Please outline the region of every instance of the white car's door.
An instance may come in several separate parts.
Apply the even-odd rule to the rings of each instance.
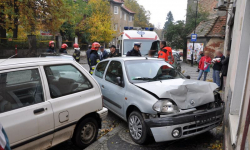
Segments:
[[[105,105],[107,105],[107,107],[122,117],[125,117],[124,112],[125,95],[126,89],[124,83],[124,79],[122,66],[121,62],[117,61],[111,61],[109,64],[104,78],[103,83],[101,86],[103,93],[103,97]],[[123,85],[118,85],[117,81],[117,77],[119,77],[123,83]]]
[[[101,96],[97,91],[99,91],[93,79],[91,80],[86,76],[90,76],[88,72],[83,73],[78,67],[72,64],[59,64],[55,65],[50,65],[44,66],[44,75],[47,79],[46,88],[49,94],[47,96],[48,100],[51,104],[53,108],[55,121],[55,132],[52,145],[55,145],[71,138],[73,134],[74,128],[76,124],[79,120],[81,118],[85,115],[98,109],[94,108],[102,108],[101,103],[99,103]]]
[[[0,120],[9,138],[10,144],[12,149],[44,149],[51,146],[51,141],[53,137],[54,123],[53,115],[53,111],[50,102],[45,101],[43,84],[38,67],[33,67],[31,68],[26,68],[4,71],[0,71]]]

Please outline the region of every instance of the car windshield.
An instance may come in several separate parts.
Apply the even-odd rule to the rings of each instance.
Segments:
[[[126,61],[125,64],[126,69],[128,78],[131,83],[151,82],[154,81],[168,80],[172,79],[185,78],[183,74],[182,74],[176,70],[170,65],[164,61],[160,60],[133,60],[131,61]]]
[[[147,55],[152,45],[152,43],[156,40],[136,40],[132,39],[134,40],[124,40],[124,51],[123,55],[126,55],[128,51],[132,50],[133,48],[134,42],[140,42],[141,44],[140,53],[141,51],[142,56],[143,56]]]

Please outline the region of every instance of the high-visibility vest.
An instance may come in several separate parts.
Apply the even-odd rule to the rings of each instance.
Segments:
[[[172,53],[172,48],[170,47],[164,47],[163,49],[158,52],[158,58],[162,58],[163,59],[170,64],[173,64],[174,63],[174,59]]]

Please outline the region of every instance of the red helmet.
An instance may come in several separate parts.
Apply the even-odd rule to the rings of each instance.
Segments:
[[[55,43],[54,41],[50,41],[49,43],[49,47],[51,47],[52,44],[56,44]]]
[[[95,50],[98,51],[101,45],[97,42],[94,42],[92,45],[92,46],[91,50]]]
[[[75,48],[79,48],[79,46],[76,42],[73,46]]]
[[[65,49],[69,46],[68,45],[64,43],[65,44],[62,44],[61,48]]]

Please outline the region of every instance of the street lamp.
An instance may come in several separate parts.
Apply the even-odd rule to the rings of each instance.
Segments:
[[[195,22],[194,35],[196,32],[196,24],[198,9],[198,0],[194,0],[195,3],[197,3],[196,8],[196,13]],[[194,62],[193,55],[195,48],[195,42],[193,42],[193,48],[191,54],[191,66],[193,66],[193,60]]]

